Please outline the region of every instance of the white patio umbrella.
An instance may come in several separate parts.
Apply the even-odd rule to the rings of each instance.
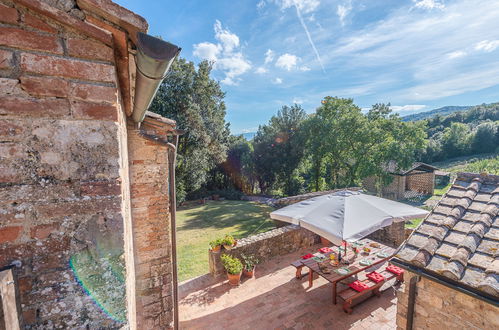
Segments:
[[[290,205],[270,213],[271,218],[301,226],[327,239],[336,245],[341,245],[343,241],[354,242],[381,228],[391,225],[394,221],[403,221],[407,219],[422,217],[430,212],[398,202],[358,192],[346,190],[316,197]]]

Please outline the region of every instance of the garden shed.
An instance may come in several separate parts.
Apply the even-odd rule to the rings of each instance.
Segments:
[[[387,166],[387,170],[391,175],[393,179],[392,182],[382,188],[382,197],[389,198],[395,200],[405,199],[421,195],[432,195],[434,191],[435,177],[435,172],[437,168],[431,165],[420,162],[414,162],[410,168],[403,170],[397,169],[395,162],[392,162]],[[371,192],[376,192],[376,178],[371,176],[366,178],[363,183],[364,188]]]

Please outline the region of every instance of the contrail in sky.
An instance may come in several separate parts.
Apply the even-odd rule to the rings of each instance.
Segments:
[[[313,41],[306,25],[302,17],[301,12],[297,4],[296,3],[294,4],[296,9],[297,15],[301,23],[301,24],[305,31],[309,41],[311,45],[319,63],[324,73],[326,73],[326,72],[319,54],[318,50],[317,50]]]

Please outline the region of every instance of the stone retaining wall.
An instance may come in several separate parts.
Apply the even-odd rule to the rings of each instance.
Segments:
[[[274,202],[275,206],[279,208],[299,202],[305,200],[315,197],[333,193],[344,190],[357,191],[361,190],[361,188],[359,187],[348,187],[350,188],[333,189],[335,190],[323,191],[313,192],[300,195],[281,198],[277,200]]]
[[[394,247],[399,247],[403,243],[406,238],[405,229],[405,221],[398,221],[400,222],[395,222],[391,225],[380,229],[367,236],[367,237],[375,240],[381,243]]]
[[[279,228],[263,233],[255,235],[239,240],[236,247],[228,251],[223,249],[218,252],[209,251],[209,260],[210,274],[213,276],[218,276],[224,273],[224,269],[221,263],[220,256],[224,253],[240,258],[242,254],[249,255],[253,255],[257,257],[260,263],[267,261],[272,258],[280,255],[284,255],[312,245],[316,244],[320,241],[319,236],[306,229],[293,225],[289,225],[284,227]]]

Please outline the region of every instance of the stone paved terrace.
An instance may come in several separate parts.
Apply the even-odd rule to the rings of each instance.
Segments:
[[[351,315],[344,313],[340,304],[333,305],[331,299],[331,284],[321,278],[315,279],[313,288],[308,288],[307,275],[301,280],[294,279],[295,269],[289,264],[305,253],[315,251],[321,246],[315,247],[272,259],[265,263],[257,266],[256,279],[245,279],[239,287],[230,287],[227,281],[216,282],[208,275],[180,284],[180,329],[187,329],[361,329],[374,329],[379,330],[396,328],[396,300],[395,289],[389,286],[382,294],[380,298],[373,297],[355,307]]]

